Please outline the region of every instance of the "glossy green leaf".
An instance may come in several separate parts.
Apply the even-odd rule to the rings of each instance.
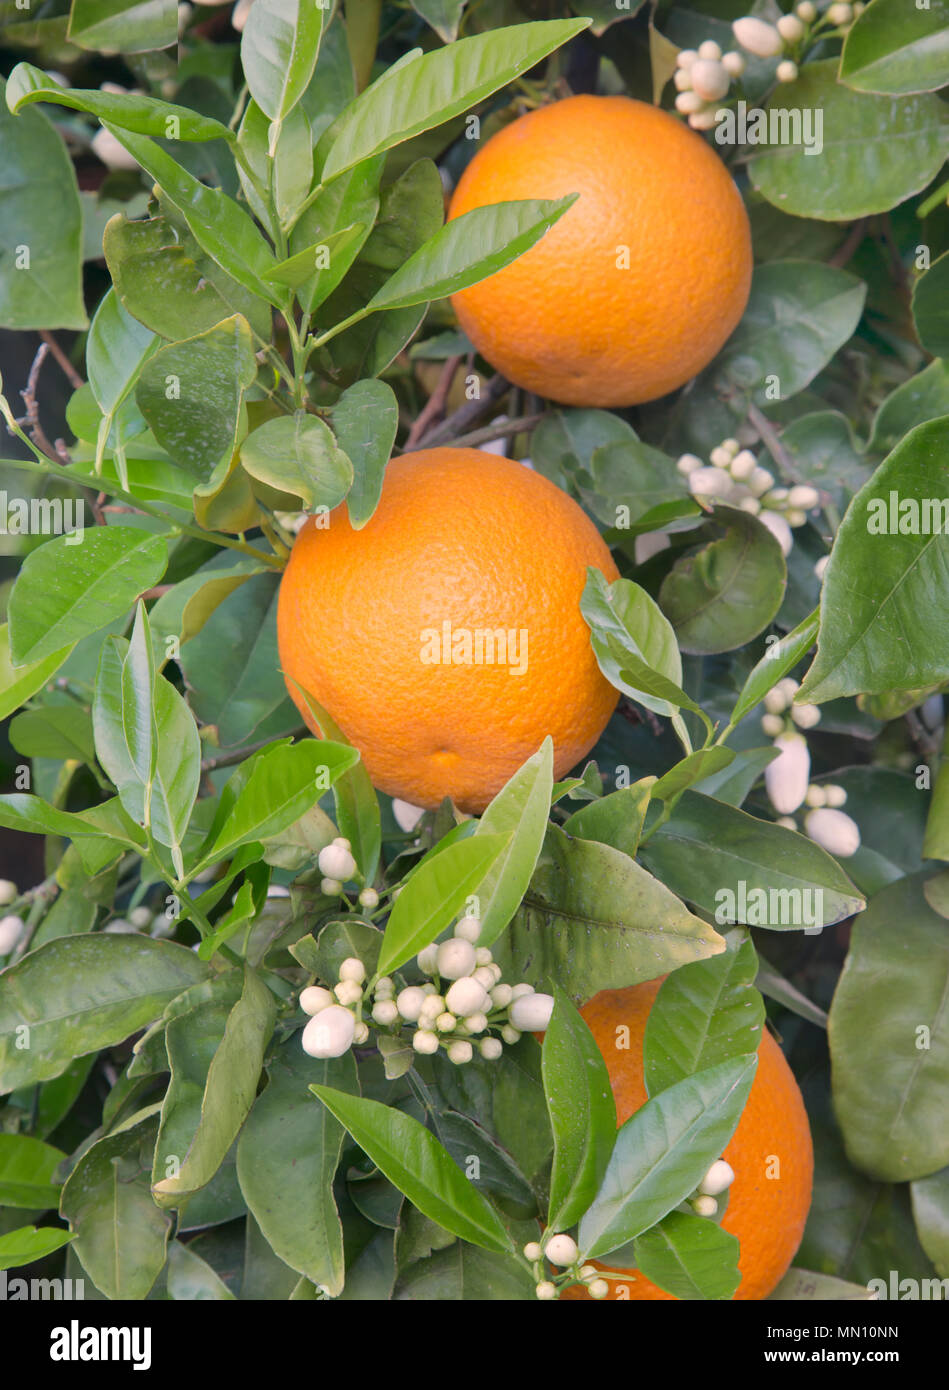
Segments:
[[[2,1092],[59,1075],[74,1058],[114,1045],[154,1021],[172,997],[207,975],[207,967],[186,947],[137,935],[94,934],[55,939],[26,956],[4,973],[0,1011],[0,1088]]]
[[[381,930],[360,921],[345,918],[340,921],[329,921],[318,933],[314,963],[315,972],[321,981],[337,981],[340,977],[340,968],[344,960],[355,957],[362,961],[370,978],[376,971],[383,938]],[[291,952],[300,959],[295,946]]]
[[[153,1203],[147,1183],[158,1118],[150,1114],[142,1121],[98,1140],[82,1154],[63,1188],[61,1210],[73,1233],[75,1253],[95,1287],[109,1299],[145,1299],[164,1265],[172,1220]]]
[[[772,145],[751,157],[749,172],[753,185],[769,201],[794,216],[846,221],[888,210],[926,187],[944,162],[949,114],[936,95],[897,98],[853,91],[837,81],[838,59],[807,62],[793,83],[778,86],[767,107],[791,113],[783,118],[782,137],[790,129],[792,140]],[[822,115],[821,154],[808,153],[816,148],[813,114]],[[805,115],[793,123],[797,111]]]
[[[188,107],[171,104],[138,92],[111,92],[63,87],[41,69],[29,63],[17,63],[8,80],[6,98],[8,107],[14,114],[33,102],[57,104],[110,120],[126,129],[145,135],[185,141],[201,141],[231,137],[225,125]]]
[[[586,1023],[563,992],[555,986],[554,1010],[543,1041],[542,1070],[545,1092],[554,1138],[554,1151],[547,1224],[552,1231],[568,1230],[583,1214],[595,1196],[606,1170],[616,1137],[617,1119],[607,1066]]]
[[[913,292],[912,304],[913,316],[920,342],[925,350],[937,357],[949,357],[949,251],[938,258],[916,283]]]
[[[839,529],[821,590],[821,620],[817,655],[802,684],[801,698],[819,703],[844,695],[923,687],[949,679],[949,610],[939,599],[949,558],[949,536],[945,524],[945,460],[949,439],[949,417],[916,427],[889,456],[853,501]]]
[[[330,422],[339,446],[353,465],[354,479],[346,500],[350,522],[354,529],[360,529],[371,519],[381,495],[385,469],[391,455],[398,426],[398,402],[392,389],[387,383],[376,380],[362,380],[345,390],[331,410]]]
[[[90,386],[102,413],[109,423],[128,394],[141,371],[144,363],[158,344],[153,334],[126,311],[114,290],[110,289],[103,298],[93,319],[87,342],[87,368]],[[104,427],[100,426],[99,434],[103,435]]]
[[[510,834],[486,834],[472,836],[422,860],[406,882],[394,905],[387,924],[379,965],[380,972],[388,974],[397,969],[435,939],[463,909],[467,898],[479,891],[488,874],[503,855],[510,841]]]
[[[325,245],[327,252],[321,254],[320,261],[329,260],[298,285],[298,299],[307,312],[312,313],[338,286],[370,236],[380,209],[379,184],[384,163],[384,155],[363,162],[324,185],[298,219],[291,233],[290,245],[294,260],[305,252],[312,266],[315,252]]]
[[[481,931],[479,942],[482,946],[490,946],[510,922],[523,898],[535,869],[543,844],[549,816],[553,783],[553,742],[548,736],[537,753],[528,758],[491,802],[481,816],[476,836],[504,835],[509,837],[507,846],[489,871],[478,890]]]
[[[84,328],[88,325],[82,295],[82,218],[76,179],[67,148],[47,117],[39,111],[26,111],[15,117],[6,107],[4,82],[0,78],[0,145],[3,161],[3,208],[0,214],[0,245],[4,247],[0,268],[0,320],[7,329]]]
[[[74,759],[91,763],[95,757],[90,716],[87,710],[76,704],[57,703],[22,712],[11,721],[9,735],[13,747],[26,757],[49,757],[61,760]]]
[[[73,1236],[68,1232],[56,1227],[46,1227],[24,1226],[0,1235],[0,1271],[34,1263],[57,1251],[72,1240]]]
[[[305,0],[256,0],[249,13],[241,38],[241,64],[251,97],[272,122],[270,152],[274,151],[280,127],[303,96],[316,67],[325,15],[324,7]]]
[[[670,718],[679,705],[695,710],[699,708],[679,689],[682,677],[681,659],[674,630],[666,616],[646,591],[631,580],[619,579],[609,585],[599,570],[588,567],[585,587],[580,603],[581,613],[591,629],[591,642],[600,668],[610,682],[652,711]]]
[[[926,1177],[918,1179],[912,1183],[910,1188],[914,1218],[920,1241],[941,1279],[949,1278],[949,1166]]]
[[[949,1139],[944,1121],[944,1090],[949,1061],[949,1017],[945,1006],[949,991],[949,941],[945,919],[930,907],[923,891],[924,876],[916,874],[878,892],[854,926],[850,949],[830,1009],[828,1031],[833,1069],[834,1103],[849,1158],[860,1170],[885,1181],[898,1182],[927,1176],[949,1164]]]
[[[554,981],[574,999],[586,999],[603,988],[623,988],[724,949],[723,939],[707,924],[691,914],[668,889],[627,855],[604,844],[572,838],[552,826],[523,904],[505,935],[494,945],[494,954],[507,979],[522,979],[544,990]]]
[[[635,1239],[636,1268],[647,1278],[680,1300],[731,1300],[741,1280],[738,1264],[739,1240],[710,1219],[673,1210],[654,1227]]]
[[[777,641],[768,643],[765,655],[758,662],[746,679],[730,717],[731,723],[736,725],[760,703],[769,690],[791,671],[813,646],[817,638],[820,617],[815,611],[792,631]]]
[[[733,750],[720,746],[712,745],[689,754],[656,781],[652,788],[653,799],[667,802],[678,797],[681,792],[708,777],[723,770],[731,765],[735,758]]]
[[[380,1171],[424,1214],[464,1240],[483,1249],[499,1252],[512,1252],[513,1243],[496,1212],[455,1163],[437,1139],[414,1118],[377,1102],[344,1094],[322,1085],[311,1085],[311,1089],[352,1136]]]
[[[757,957],[749,936],[742,939],[730,938],[726,953],[690,964],[670,974],[662,984],[647,1020],[644,1044],[644,1073],[648,1092],[651,1096],[701,1070],[758,1050],[765,1013],[763,1001],[756,987]]]
[[[0,1133],[0,1206],[44,1210],[58,1207],[61,1181],[55,1181],[55,1171],[67,1156],[62,1151],[26,1134]]]
[[[168,1265],[167,1284],[169,1297],[176,1301],[224,1301],[233,1300],[235,1296],[207,1262],[187,1245],[175,1240],[168,1246]]]
[[[415,1261],[400,1270],[392,1296],[395,1301],[443,1301],[536,1300],[534,1280],[529,1272],[520,1261],[510,1256],[485,1251],[466,1243],[456,1241],[447,1248],[436,1250],[426,1258]]]
[[[609,845],[632,858],[636,855],[655,778],[649,777],[591,802],[574,813],[564,822],[563,829],[568,835]]]
[[[69,536],[55,537],[29,554],[22,566],[9,603],[11,659],[19,665],[36,662],[61,651],[64,646],[98,631],[128,610],[143,591],[160,582],[166,563],[166,538],[138,528],[109,525],[80,532],[81,544],[73,544]]]
[[[659,594],[660,607],[671,622],[682,651],[705,655],[732,650],[752,640],[773,620],[783,600],[786,581],[786,565],[778,541],[756,518],[730,507],[715,506],[710,531],[713,538],[677,560],[663,582]]]
[[[332,131],[333,140],[322,174],[324,183],[368,158],[463,113],[540,62],[542,58],[588,26],[586,19],[532,23],[495,29],[402,62],[385,73],[343,114]]]
[[[412,8],[435,30],[445,43],[450,43],[457,39],[458,31],[465,0],[412,0]]]
[[[925,6],[904,6],[897,0],[874,0],[874,4],[859,15],[847,32],[840,61],[840,81],[854,90],[900,96],[936,90],[946,85],[949,68],[949,7],[944,0],[928,0]]]
[[[5,719],[52,679],[72,649],[71,645],[63,647],[38,660],[14,666],[10,660],[9,625],[5,623],[0,628],[0,718]]]
[[[256,381],[257,369],[250,326],[242,316],[234,315],[195,337],[163,347],[146,363],[136,389],[136,402],[158,441],[176,463],[202,482],[208,481],[216,465],[233,451],[244,392]]]
[[[897,446],[906,434],[915,426],[949,413],[949,361],[938,359],[902,383],[885,398],[875,416],[869,447],[881,454],[887,453]]]
[[[242,443],[240,453],[242,466],[252,476],[276,489],[300,497],[306,509],[333,508],[342,501],[352,484],[354,473],[352,463],[338,446],[331,430],[323,421],[301,410],[292,415],[278,417],[259,426]]]
[[[170,47],[177,39],[177,7],[172,0],[72,0],[67,35],[70,41],[82,49],[135,53]]]
[[[860,1301],[873,1299],[873,1292],[864,1284],[851,1283],[831,1275],[816,1273],[793,1266],[768,1297],[768,1301]]]
[[[833,857],[806,837],[694,791],[686,791],[668,820],[641,846],[641,859],[668,888],[711,913],[722,926],[738,921],[775,930],[816,928],[833,924],[862,910],[865,901]]]
[[[721,1155],[739,1120],[755,1074],[757,1059],[754,1054],[715,1065],[679,1082],[647,1101],[620,1129],[601,1188],[579,1225],[579,1243],[583,1259],[605,1254],[646,1231],[692,1193],[712,1162]]]

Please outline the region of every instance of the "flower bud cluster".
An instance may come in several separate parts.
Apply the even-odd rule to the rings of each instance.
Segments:
[[[695,454],[686,453],[677,460],[677,470],[686,478],[689,491],[702,502],[718,501],[755,515],[774,535],[786,556],[792,547],[792,529],[806,524],[807,513],[818,506],[820,498],[817,489],[803,484],[790,487],[776,486],[776,479],[770,471],[759,465],[756,457],[748,448],[742,449],[737,439],[729,438],[711,450],[708,465]]]
[[[695,50],[687,49],[680,51],[676,58],[677,65],[673,80],[677,91],[675,108],[688,119],[689,125],[698,130],[708,130],[714,127],[721,101],[726,98],[733,79],[739,78],[744,71],[745,61],[741,54],[734,52],[723,53],[717,42],[708,39]]]

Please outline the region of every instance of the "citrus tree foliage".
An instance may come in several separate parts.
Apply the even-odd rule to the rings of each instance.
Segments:
[[[82,1274],[107,1298],[533,1298],[542,1266],[525,1252],[547,1227],[575,1234],[580,1257],[624,1258],[681,1298],[730,1299],[737,1285],[737,1241],[688,1204],[735,1129],[754,1074],[764,995],[806,1091],[817,1156],[813,1216],[780,1297],[859,1297],[877,1275],[949,1276],[949,1009],[949,772],[941,746],[949,671],[949,215],[939,173],[948,152],[946,7],[837,6],[749,43],[721,105],[737,134],[695,121],[736,177],[750,213],[757,265],[745,317],[715,360],[680,393],[629,412],[568,409],[508,390],[459,333],[447,298],[520,257],[568,210],[571,198],[498,204],[445,224],[443,179],[456,180],[476,139],[548,97],[589,90],[673,105],[692,86],[679,52],[735,48],[735,6],[467,5],[461,0],[335,5],[273,0],[194,8],[177,34],[177,7],[73,0],[38,18],[2,4],[0,320],[19,352],[4,352],[9,574],[0,639],[0,701],[9,741],[0,827],[37,838],[42,868],[27,888],[8,887],[0,944],[0,1266]],[[277,664],[274,604],[298,519],[344,504],[356,528],[371,520],[393,447],[499,439],[578,500],[604,531],[623,576],[611,586],[591,570],[581,606],[598,663],[622,699],[589,764],[556,784],[548,739],[477,819],[444,805],[411,824],[371,782],[329,713],[309,701],[319,740],[304,731]],[[646,1040],[647,1105],[618,1131],[605,1067],[577,1008],[598,991],[668,975]],[[507,988],[483,990],[485,1023],[443,1047],[413,1047],[412,986],[449,987],[453,923],[478,917],[483,967]],[[330,1056],[303,1052],[321,990],[335,990],[344,1043]],[[70,389],[62,424],[43,393],[61,369]],[[12,499],[43,506],[40,523],[12,524]],[[730,1024],[753,998],[754,1028]]]

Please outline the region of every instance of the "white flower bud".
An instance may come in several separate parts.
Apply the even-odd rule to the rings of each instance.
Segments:
[[[481,920],[477,916],[467,915],[459,920],[454,929],[453,936],[467,941],[473,944],[477,942],[481,934]]]
[[[791,718],[797,726],[803,729],[808,729],[814,727],[820,722],[821,714],[818,706],[806,703],[792,705],[790,710]]]
[[[587,1287],[591,1298],[598,1300],[606,1298],[609,1292],[609,1285],[607,1281],[601,1277],[590,1282]]]
[[[434,974],[437,966],[437,957],[438,947],[437,943],[432,943],[419,952],[417,958],[417,963],[421,972],[427,975]]]
[[[718,43],[713,40],[705,40],[699,46],[697,52],[697,58],[705,60],[719,60],[722,55],[722,51]]]
[[[537,1298],[542,1301],[551,1301],[558,1299],[558,1292],[556,1287],[551,1281],[542,1281],[536,1285],[535,1293]]]
[[[698,469],[704,467],[703,461],[695,454],[687,453],[679,457],[676,464],[677,470],[682,475],[687,476]]]
[[[548,1027],[554,1006],[553,996],[540,993],[533,993],[514,1000],[510,1009],[510,1017],[512,1025],[522,1032],[529,1031],[542,1031]]]
[[[496,1060],[500,1058],[503,1052],[503,1046],[500,1040],[490,1036],[480,1041],[479,1046],[479,1050],[483,1058],[487,1060]]]
[[[525,996],[534,993],[534,987],[526,982],[521,982],[513,986],[512,991],[512,998],[517,999]]]
[[[299,1004],[305,1013],[314,1016],[324,1009],[334,1004],[334,996],[330,991],[322,987],[314,985],[304,988],[300,995]]]
[[[761,717],[761,726],[764,733],[770,738],[775,738],[785,731],[785,720],[780,716],[775,714],[767,713]]]
[[[729,470],[733,456],[729,450],[722,444],[712,449],[709,458],[710,464],[714,467]]]
[[[372,1010],[372,1017],[375,1022],[383,1026],[390,1026],[398,1020],[399,1014],[397,1006],[393,1000],[376,1000]]]
[[[776,687],[768,691],[764,698],[764,704],[767,711],[772,714],[782,714],[787,708],[787,700],[783,691]]]
[[[784,40],[788,43],[797,42],[804,35],[805,27],[799,18],[793,15],[783,15],[776,21],[776,28]]]
[[[722,441],[720,447],[726,452],[730,460],[737,456],[741,449],[740,441],[734,437],[728,437]]]
[[[379,905],[379,895],[377,891],[371,887],[367,887],[360,892],[358,897],[358,901],[361,906],[370,911],[374,910]]]
[[[677,92],[683,92],[691,90],[691,78],[687,69],[677,68],[673,75],[673,82]]]
[[[825,807],[813,810],[805,817],[805,833],[816,843],[833,855],[843,858],[849,857],[855,853],[860,846],[861,838],[858,826],[848,814],[840,810]]]
[[[784,677],[776,684],[775,688],[782,693],[788,705],[793,701],[800,687],[800,683],[790,677]]]
[[[366,979],[366,970],[362,961],[354,956],[346,959],[340,964],[339,975],[340,981],[347,980],[360,984]]]
[[[748,479],[748,486],[754,495],[760,497],[769,491],[774,485],[774,477],[770,471],[762,467],[756,467]]]
[[[104,929],[105,933],[116,934],[130,934],[134,933],[136,929],[123,917],[117,917],[110,922]]]
[[[835,784],[827,784],[824,788],[826,800],[826,805],[832,808],[840,808],[847,802],[847,791],[842,787]]]
[[[819,494],[816,488],[809,485],[796,485],[789,489],[788,498],[789,503],[792,508],[799,508],[806,511],[815,508],[819,502]]]
[[[108,168],[114,170],[132,170],[140,167],[138,162],[114,134],[101,127],[91,139],[91,149],[98,159]]]
[[[796,5],[795,12],[800,19],[806,24],[810,24],[814,22],[817,17],[817,9],[812,0],[800,0],[800,3]]]
[[[783,487],[777,487],[771,489],[767,494],[762,497],[762,502],[765,507],[780,510],[786,505],[789,493],[787,488]]]
[[[827,802],[825,789],[821,786],[817,784],[809,784],[805,798],[805,805],[812,809],[816,809],[825,806]]]
[[[784,816],[777,818],[774,823],[778,826],[785,829],[796,832],[798,828],[796,822],[792,817]]]
[[[756,457],[750,450],[741,450],[730,460],[729,470],[733,478],[742,482],[750,481],[758,467]]]
[[[758,57],[764,58],[776,56],[783,50],[783,41],[779,32],[774,26],[754,17],[744,17],[733,22],[732,29],[735,39],[742,48]]]
[[[530,1262],[536,1262],[542,1258],[542,1250],[541,1246],[538,1242],[534,1241],[526,1244],[523,1248],[523,1254]]]
[[[406,1022],[414,1022],[418,1020],[425,997],[423,990],[417,986],[410,986],[405,988],[397,995],[396,1002],[399,1014]]]
[[[737,78],[742,76],[745,70],[746,64],[744,57],[740,54],[733,51],[725,53],[722,58],[722,64],[725,69],[732,78]]]
[[[806,524],[808,519],[807,513],[801,509],[789,507],[783,514],[790,528],[798,528]]]
[[[714,1196],[706,1195],[701,1195],[691,1200],[691,1207],[697,1215],[704,1217],[713,1217],[717,1212],[718,1208],[718,1204]]]
[[[718,120],[717,112],[713,110],[707,110],[693,114],[688,117],[688,124],[692,129],[704,131],[714,128]]]
[[[340,981],[334,988],[334,994],[341,1005],[350,1006],[357,1004],[362,998],[362,987],[353,980],[344,979]]]
[[[17,885],[12,880],[0,879],[0,906],[7,906],[18,898],[19,892]],[[135,909],[135,911],[148,911],[148,909]]]
[[[511,986],[506,983],[498,983],[490,992],[491,1003],[493,1008],[506,1008],[511,1002],[513,998],[513,991]]]
[[[495,982],[495,977],[494,970],[491,965],[481,965],[474,972],[472,978],[480,984],[485,991],[489,992],[493,989]]]
[[[761,511],[761,504],[758,499],[752,496],[745,496],[738,503],[739,509],[747,512],[752,515],[758,516]]]
[[[422,1055],[432,1055],[438,1051],[439,1043],[437,1035],[433,1031],[419,1029],[413,1036],[412,1046],[415,1051]]]
[[[734,1171],[728,1162],[723,1159],[719,1159],[713,1163],[700,1183],[698,1189],[699,1194],[715,1197],[729,1188],[735,1178]]]
[[[375,987],[375,994],[377,998],[389,998],[394,996],[395,987],[392,978],[387,976],[382,976],[377,981]]]
[[[419,1022],[431,1027],[438,1016],[444,1012],[446,1006],[444,996],[433,994],[425,997],[419,1013]]]
[[[843,27],[848,25],[852,22],[853,16],[853,11],[851,5],[847,3],[834,3],[829,6],[826,12],[826,18],[833,24],[838,27]]]
[[[768,795],[775,810],[784,815],[790,815],[803,803],[809,782],[810,756],[806,741],[801,734],[787,731],[774,740],[780,755],[765,767],[765,779]]]
[[[463,1040],[455,1040],[447,1047],[447,1055],[449,1060],[456,1065],[462,1065],[470,1062],[473,1057],[473,1049],[471,1043]]]
[[[6,956],[14,950],[20,938],[23,927],[23,921],[18,915],[10,914],[0,919],[0,956]]]
[[[474,1035],[481,1033],[488,1027],[488,1019],[484,1012],[480,1011],[467,1016],[464,1021],[467,1032]]]
[[[814,566],[814,573],[819,580],[823,581],[826,570],[830,560],[830,555],[825,555],[820,557]]]
[[[469,941],[456,937],[442,943],[438,948],[436,960],[436,967],[438,975],[446,979],[455,980],[471,974],[476,965],[475,949]]]
[[[501,1036],[504,1042],[510,1045],[517,1043],[521,1037],[521,1033],[515,1028],[510,1025],[504,1025],[501,1029]]]
[[[698,53],[694,50],[688,49],[683,49],[677,55],[676,60],[677,66],[681,69],[687,70],[698,57]]]
[[[783,554],[787,556],[792,548],[793,542],[790,526],[783,516],[773,511],[763,510],[759,516],[759,520],[772,534],[778,542]]]
[[[356,1022],[354,1030],[354,1042],[357,1044],[363,1044],[369,1039],[370,1031],[367,1024],[364,1021],[360,1020]]]
[[[395,797],[392,802],[392,809],[394,817],[400,829],[405,833],[410,833],[415,829],[425,813],[424,808],[417,806]]]
[[[331,896],[338,896],[342,893],[343,887],[342,883],[338,879],[332,878],[323,878],[321,882],[321,891],[324,895]]]
[[[678,93],[675,99],[675,109],[684,115],[691,115],[700,112],[704,105],[703,99],[695,92],[691,90],[686,90]]]
[[[716,467],[704,467],[688,475],[688,490],[695,496],[719,497],[723,499],[730,498],[734,492],[734,484],[730,474],[723,469]]]
[[[452,1012],[444,1011],[437,1016],[435,1020],[435,1026],[437,1031],[441,1033],[448,1033],[454,1031],[457,1021],[456,1017]]]
[[[578,1257],[579,1251],[576,1243],[570,1235],[560,1234],[555,1234],[545,1242],[544,1251],[546,1257],[552,1264],[565,1268],[574,1264]]]
[[[694,91],[707,102],[718,101],[727,94],[730,84],[730,79],[727,72],[719,61],[705,59],[701,57],[692,66],[689,73]]]
[[[308,1055],[318,1058],[329,1058],[342,1056],[353,1044],[355,1032],[355,1020],[351,1012],[340,1005],[336,1004],[323,1009],[307,1023],[302,1035],[302,1048]]]
[[[777,65],[775,74],[779,83],[790,83],[796,80],[798,76],[798,67],[792,60],[784,60]]]
[[[457,1015],[464,1016],[481,1012],[488,1002],[487,992],[479,981],[470,977],[463,977],[456,980],[447,991],[446,998],[447,1008]]]
[[[349,849],[333,842],[320,851],[317,862],[321,873],[327,878],[337,880],[343,883],[351,879],[356,871],[356,863]]]
[[[433,996],[437,994],[436,986],[430,982],[426,982],[419,987],[425,996]]]

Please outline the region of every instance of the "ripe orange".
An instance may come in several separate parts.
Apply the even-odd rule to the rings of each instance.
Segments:
[[[299,532],[280,589],[278,609],[279,652],[282,670],[312,694],[357,747],[377,788],[418,805],[434,808],[447,795],[464,811],[479,812],[548,734],[553,737],[555,772],[559,777],[588,752],[610,717],[619,696],[597,667],[579,605],[587,566],[597,567],[610,582],[618,576],[607,547],[591,521],[565,493],[527,466],[476,450],[443,448],[410,453],[389,462],[379,508],[364,529],[353,530],[344,505],[332,512],[324,528],[312,517]],[[290,683],[287,687],[307,720],[304,704]]]
[[[752,266],[750,230],[744,204],[724,164],[697,134],[663,110],[628,98],[583,95],[533,110],[492,136],[465,169],[450,204],[450,219],[486,204],[510,200],[558,198],[576,192],[581,197],[531,250],[492,276],[452,297],[461,326],[485,358],[516,384],[563,403],[586,406],[626,406],[658,398],[687,382],[715,356],[739,321],[748,298]]]
[[[734,1297],[739,1300],[762,1300],[774,1289],[787,1270],[801,1240],[811,1200],[813,1172],[813,1155],[809,1124],[799,1087],[778,1044],[765,1028],[759,1045],[757,1071],[741,1119],[723,1155],[736,1172],[721,1225],[739,1239],[741,1283]],[[601,991],[580,1010],[607,1062],[620,1125],[648,1099],[643,1078],[643,1043],[648,1015],[662,981],[656,980],[625,989]],[[630,1269],[624,1286],[610,1280],[610,1300],[675,1300],[635,1270]],[[616,1029],[621,1024],[629,1027],[629,1050],[616,1049]],[[575,1285],[560,1296],[567,1299],[589,1299],[582,1286]]]

